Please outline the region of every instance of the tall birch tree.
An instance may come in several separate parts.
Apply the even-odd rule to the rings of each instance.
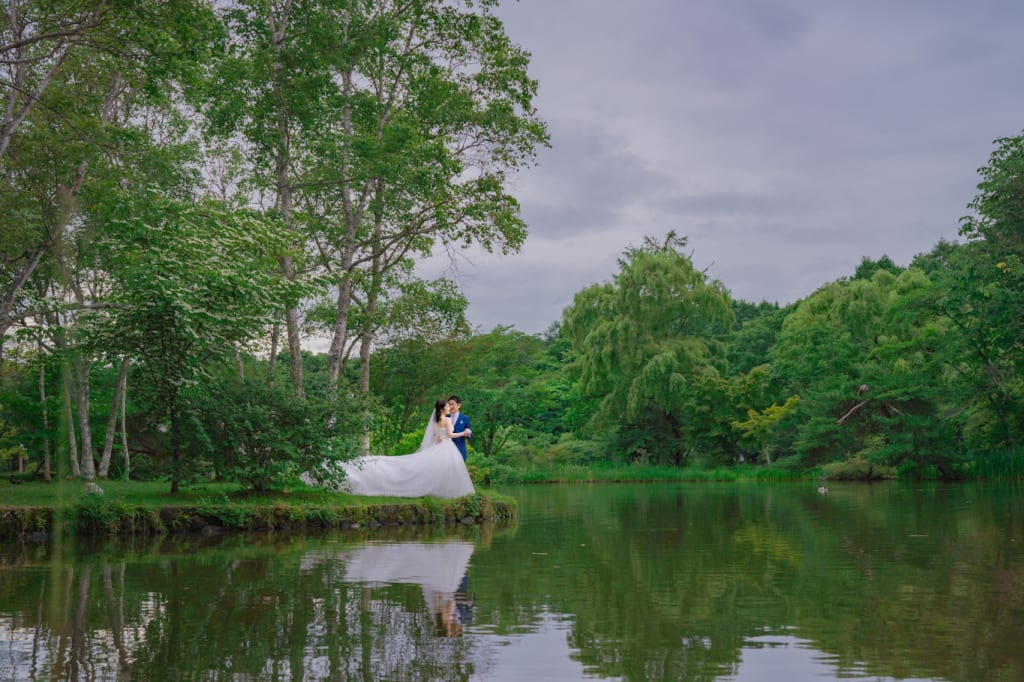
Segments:
[[[233,31],[228,53],[216,72],[216,104],[208,110],[216,132],[241,135],[253,149],[253,176],[260,179],[294,244],[309,248],[305,269],[319,267],[329,284],[333,318],[329,323],[328,376],[335,386],[351,333],[349,308],[357,301],[364,321],[376,315],[379,298],[386,294],[387,273],[442,244],[455,248],[477,244],[488,250],[516,250],[527,233],[515,200],[505,189],[508,173],[532,163],[536,146],[547,143],[547,132],[532,107],[537,84],[527,76],[528,54],[506,37],[500,21],[491,14],[495,2],[384,1],[242,3],[226,15]],[[373,323],[355,330],[364,349],[372,343]],[[300,365],[296,338],[291,339],[293,372]]]

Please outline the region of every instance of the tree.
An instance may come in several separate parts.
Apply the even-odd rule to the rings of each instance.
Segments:
[[[800,416],[790,442],[805,464],[813,465],[836,459],[860,457],[882,464],[899,465],[918,470],[936,465],[948,474],[956,449],[950,423],[943,416],[945,370],[938,353],[946,338],[946,327],[923,305],[935,286],[921,271],[910,269],[896,276],[883,267],[868,279],[842,280],[828,284],[797,305],[786,319],[772,354],[772,371],[783,380],[782,391],[801,397],[795,412]]]
[[[207,109],[216,131],[224,135],[242,134],[255,153],[252,171],[255,189],[270,189],[294,244],[311,247],[311,256],[295,264],[299,269],[323,268],[334,310],[330,323],[329,378],[336,383],[350,344],[351,306],[359,306],[361,362],[367,366],[375,329],[381,328],[379,302],[390,290],[390,273],[407,267],[410,257],[430,252],[438,240],[454,246],[477,243],[488,249],[515,250],[526,234],[515,201],[504,189],[506,174],[532,161],[534,148],[548,139],[531,106],[537,84],[526,76],[527,55],[506,37],[499,21],[489,13],[494,2],[291,2],[283,0],[271,3],[243,3],[226,14],[231,30],[230,50],[216,68],[214,104]],[[298,345],[292,340],[293,367]],[[289,318],[290,335],[296,323]]]
[[[358,160],[366,175],[361,195],[367,198],[367,234],[351,266],[365,262],[366,275],[357,278],[343,257],[341,261],[350,285],[362,294],[361,311],[365,323],[358,330],[361,337],[362,390],[368,390],[368,363],[378,299],[385,294],[389,273],[407,267],[409,255],[429,253],[438,240],[450,247],[477,243],[487,250],[515,251],[522,244],[526,231],[518,212],[518,204],[505,190],[506,174],[532,162],[535,147],[548,141],[544,127],[536,118],[531,103],[537,84],[526,76],[527,54],[505,36],[501,23],[489,13],[490,3],[458,5],[428,2],[407,12],[395,14],[395,39],[369,50],[358,67],[370,86],[351,95],[367,99],[367,105],[351,119],[363,155]],[[333,246],[341,253],[351,253],[352,242]]]
[[[1024,205],[1024,135],[997,140],[988,164],[980,170],[979,193],[968,207],[975,213],[961,220],[961,233],[969,241],[953,252],[942,272],[943,296],[937,300],[938,309],[956,328],[961,342],[949,364],[956,370],[961,386],[971,387],[964,406],[974,415],[969,435],[981,448],[1018,446],[1024,436],[1024,383],[1020,378],[1024,371]]]
[[[226,8],[222,13],[228,33],[225,50],[214,63],[210,80],[198,91],[211,131],[226,140],[241,137],[252,152],[249,178],[237,191],[255,193],[258,202],[269,191],[273,204],[272,214],[292,247],[281,254],[279,268],[290,282],[298,281],[303,270],[307,236],[301,228],[302,217],[296,214],[296,193],[305,171],[302,161],[318,132],[332,133],[332,121],[327,115],[331,93],[335,92],[330,75],[330,61],[339,58],[345,46],[342,32],[338,30],[337,3],[273,0],[269,2],[241,2]],[[292,388],[298,398],[304,395],[298,301],[294,301],[284,309]]]
[[[486,334],[480,334],[466,340],[452,342],[445,357],[459,357],[458,368],[446,381],[446,394],[457,393],[472,416],[473,436],[470,442],[474,450],[478,450],[486,457],[497,456],[514,434],[539,437],[550,444],[556,434],[544,428],[544,422],[554,407],[548,384],[543,378],[546,359],[546,344],[544,340],[506,327],[498,327]]]
[[[791,396],[781,405],[774,403],[759,412],[750,408],[747,412],[747,419],[743,421],[736,420],[732,422],[732,426],[746,438],[753,442],[767,463],[771,464],[771,448],[772,440],[779,426],[786,417],[793,413],[800,400],[798,396]]]
[[[297,300],[301,293],[275,273],[274,263],[288,249],[275,226],[269,225],[257,215],[225,211],[211,202],[200,204],[183,203],[153,191],[143,197],[125,197],[113,202],[106,242],[110,273],[121,282],[108,308],[93,315],[85,332],[94,344],[136,360],[142,380],[138,384],[158,411],[157,431],[165,434],[172,493],[191,475],[183,446],[189,422],[189,393],[205,375],[208,362],[232,359],[237,344],[245,344],[260,330],[281,300]]]
[[[629,453],[637,457],[639,447],[647,447],[656,460],[680,464],[700,449],[704,431],[693,413],[692,395],[704,380],[718,377],[725,368],[725,345],[722,338],[734,321],[729,296],[722,283],[707,278],[682,251],[687,241],[671,232],[661,244],[648,237],[642,246],[628,249],[620,263],[620,270],[610,283],[595,285],[577,293],[563,317],[563,331],[577,354],[572,366],[584,396],[600,399],[594,419],[603,432],[634,427],[648,437]]]
[[[163,93],[169,82],[202,65],[212,15],[207,3],[196,0],[169,0],[165,2],[96,2],[21,0],[4,3],[4,13],[0,20],[0,83],[4,85],[0,118],[0,272],[0,362],[10,327],[43,314],[29,281],[46,258],[53,256],[67,239],[66,230],[74,224],[74,203],[89,166],[99,153],[113,150],[105,128],[129,95]]]
[[[433,407],[433,402],[442,397],[446,397],[444,384],[451,373],[451,366],[444,362],[444,345],[419,338],[412,338],[381,349],[375,353],[374,362],[377,368],[373,378],[372,390],[383,406],[382,415],[375,426],[373,448],[375,452],[386,453],[395,452],[404,434],[416,430],[422,430]]]
[[[756,306],[746,301],[734,301],[734,310],[736,317],[736,327],[730,335],[728,342],[729,366],[731,371],[741,373],[748,372],[752,369],[767,362],[770,349],[775,342],[788,310],[777,305],[764,302]]]
[[[371,449],[375,452],[394,452],[403,434],[422,425],[417,421],[432,410],[434,401],[444,394],[443,380],[453,371],[443,363],[445,342],[468,335],[469,327],[465,317],[467,300],[450,281],[441,279],[431,282],[412,278],[395,282],[395,294],[380,302],[379,315],[365,314],[361,306],[350,309],[354,328],[365,331],[352,341],[360,346],[359,374],[357,389],[364,397],[371,392],[383,401],[383,423],[373,429],[374,442],[372,449],[364,442],[365,449]],[[371,385],[366,340],[372,336],[380,340],[383,348],[373,355],[382,375]]]

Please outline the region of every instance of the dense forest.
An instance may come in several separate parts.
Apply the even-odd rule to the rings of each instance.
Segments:
[[[394,2],[138,0],[120,3],[25,0],[6,4],[0,32],[0,458],[21,477],[166,478],[172,488],[211,476],[261,490],[284,486],[319,460],[414,450],[433,400],[457,391],[473,421],[470,465],[479,481],[515,480],[525,471],[561,466],[760,467],[839,478],[1024,476],[1024,136],[997,140],[956,243],[941,242],[903,267],[881,256],[789,306],[734,300],[726,284],[695,268],[678,233],[624,245],[617,273],[581,292],[544,335],[527,335],[509,327],[473,332],[464,295],[448,281],[416,278],[417,259],[472,246],[511,254],[528,234],[508,182],[550,138],[532,103],[538,86],[527,74],[528,53],[509,39],[490,2]],[[324,354],[306,351],[312,338],[327,339]],[[459,355],[458,371],[436,359]]]

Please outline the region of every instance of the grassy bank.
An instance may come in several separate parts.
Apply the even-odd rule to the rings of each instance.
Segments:
[[[477,523],[485,520],[514,519],[516,515],[515,499],[490,492],[479,492],[474,495],[451,500],[428,498],[366,498],[308,488],[287,492],[257,494],[244,492],[235,484],[208,484],[186,489],[171,496],[166,482],[137,482],[101,481],[102,495],[87,493],[85,483],[74,481],[47,483],[36,482],[13,485],[1,480],[4,487],[0,512],[0,538],[12,539],[64,531],[82,535],[152,535],[179,532],[216,532],[236,530],[288,530],[458,523]]]
[[[491,470],[491,484],[582,482],[687,482],[778,481],[811,480],[820,476],[815,472],[802,472],[769,466],[723,467],[713,468],[631,465],[597,465],[589,466],[567,465],[535,468],[524,471],[503,467]]]
[[[946,461],[945,466],[925,465],[899,467],[882,465],[860,457],[853,457],[811,468],[798,468],[787,462],[772,464],[753,464],[708,468],[696,466],[681,467],[635,464],[551,465],[535,464],[525,468],[517,468],[502,464],[480,465],[478,473],[492,485],[510,485],[534,483],[648,482],[734,482],[837,481],[874,481],[898,479],[915,480],[999,481],[1024,481],[1024,447],[965,455],[958,459]]]

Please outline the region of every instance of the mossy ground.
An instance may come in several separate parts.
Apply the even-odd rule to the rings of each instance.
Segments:
[[[462,523],[476,523],[487,520],[514,519],[516,515],[515,499],[488,491],[456,499],[414,498],[367,498],[303,487],[295,490],[264,493],[248,492],[233,484],[211,483],[190,487],[172,495],[166,482],[138,482],[100,481],[103,495],[87,493],[86,484],[79,481],[31,482],[15,485],[0,481],[4,486],[0,504],[0,538],[14,539],[37,533],[51,533],[62,529],[80,535],[149,535],[176,532],[205,532],[225,530],[292,530]]]

